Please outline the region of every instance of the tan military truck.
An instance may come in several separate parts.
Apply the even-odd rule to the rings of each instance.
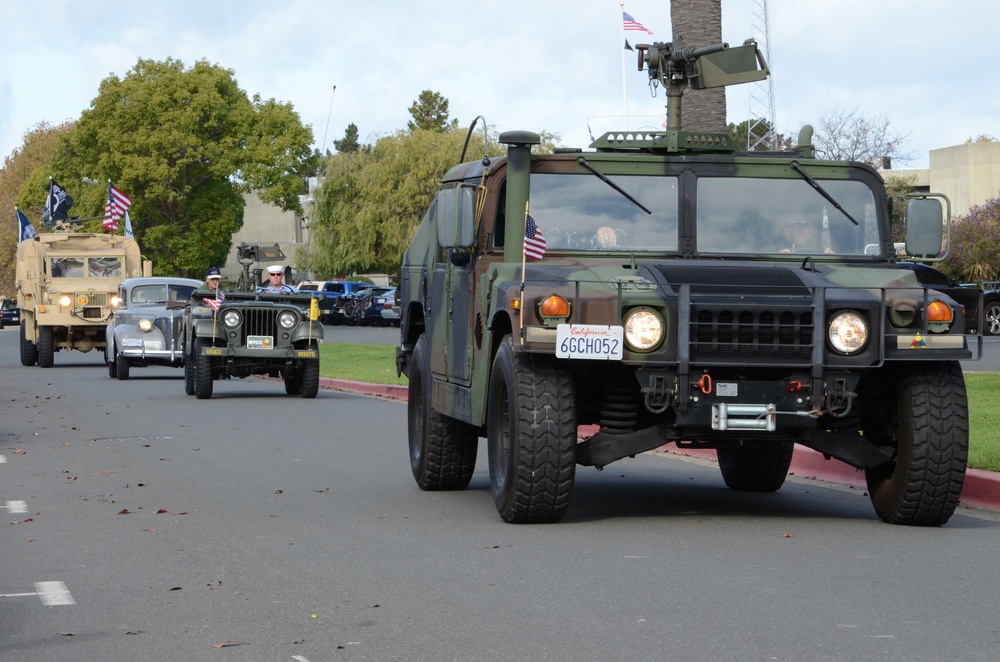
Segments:
[[[151,263],[141,258],[139,246],[133,239],[112,235],[84,233],[53,233],[39,235],[18,244],[16,283],[18,304],[21,309],[20,334],[21,363],[26,366],[52,367],[54,352],[73,349],[84,352],[105,347],[106,328],[113,315],[113,302],[119,283],[126,278],[151,274]]]

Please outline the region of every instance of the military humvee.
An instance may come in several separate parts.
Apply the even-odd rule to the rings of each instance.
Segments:
[[[114,314],[113,301],[119,284],[124,278],[151,275],[151,263],[141,258],[139,246],[133,239],[109,234],[58,232],[41,234],[21,242],[18,246],[16,276],[18,303],[22,311],[20,346],[21,363],[26,366],[52,367],[54,363],[54,353],[63,349],[87,352],[93,349],[104,350],[106,328]]]
[[[283,378],[286,394],[314,398],[318,395],[320,364],[318,343],[324,338],[317,300],[308,294],[259,294],[251,292],[226,292],[223,299],[217,299],[215,291],[206,289],[193,292],[185,326],[186,330],[185,392],[200,399],[212,398],[214,380],[263,375]]]
[[[786,479],[795,443],[864,470],[876,515],[891,523],[934,526],[946,523],[958,503],[966,468],[969,417],[960,360],[981,358],[982,330],[970,330],[957,303],[920,285],[910,270],[899,269],[890,229],[890,203],[881,176],[867,164],[817,159],[807,126],[793,151],[740,153],[728,135],[680,130],[680,94],[686,86],[704,88],[762,79],[768,71],[754,42],[689,50],[679,43],[640,46],[640,63],[668,93],[667,130],[610,132],[596,140],[588,151],[562,149],[548,156],[530,153],[539,136],[522,130],[500,134],[508,155],[460,164],[449,171],[404,256],[398,292],[403,313],[396,366],[409,377],[408,431],[411,468],[418,485],[425,490],[464,489],[474,473],[479,436],[487,436],[491,490],[500,516],[508,522],[557,522],[568,510],[577,464],[600,467],[671,442],[680,447],[716,449],[723,481],[734,490],[775,492]],[[907,201],[906,251],[911,258],[940,259],[948,215],[943,197],[921,196]],[[580,442],[580,425],[599,425],[599,432]]]

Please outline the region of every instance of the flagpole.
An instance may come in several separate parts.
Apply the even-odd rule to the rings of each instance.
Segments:
[[[626,66],[624,52],[625,35],[624,22],[624,2],[620,2],[620,12],[621,36],[621,43],[622,72],[623,94],[624,124],[624,129],[628,131],[627,91],[626,90]]]
[[[522,263],[518,310],[519,326],[519,334],[520,344],[523,346],[525,340],[524,335],[524,297],[525,281],[526,259],[526,252],[523,243],[527,238],[527,223],[529,215],[529,201],[526,199],[522,235]]]

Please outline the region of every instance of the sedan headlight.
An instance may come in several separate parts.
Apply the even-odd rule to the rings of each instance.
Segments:
[[[626,343],[631,349],[642,352],[650,351],[658,346],[663,336],[664,323],[660,316],[652,310],[644,308],[637,308],[626,315],[624,326],[624,332]]]
[[[153,324],[150,319],[143,319],[139,321],[138,326],[139,329],[144,332],[148,332],[152,330]]]
[[[853,311],[843,311],[831,318],[828,325],[828,340],[833,349],[843,354],[853,354],[862,350],[867,343],[869,332],[867,323],[862,315]]]
[[[224,325],[229,328],[236,328],[240,323],[240,316],[238,312],[234,310],[228,310],[223,313],[222,320]]]
[[[298,317],[295,313],[286,310],[280,313],[277,318],[279,326],[285,329],[291,329],[298,323]]]

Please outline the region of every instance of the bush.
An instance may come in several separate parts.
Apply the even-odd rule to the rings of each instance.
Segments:
[[[961,282],[973,282],[996,281],[1000,275],[1000,198],[994,198],[982,204],[972,207],[967,214],[954,219],[951,236],[951,249],[949,257],[944,266],[944,270]]]

